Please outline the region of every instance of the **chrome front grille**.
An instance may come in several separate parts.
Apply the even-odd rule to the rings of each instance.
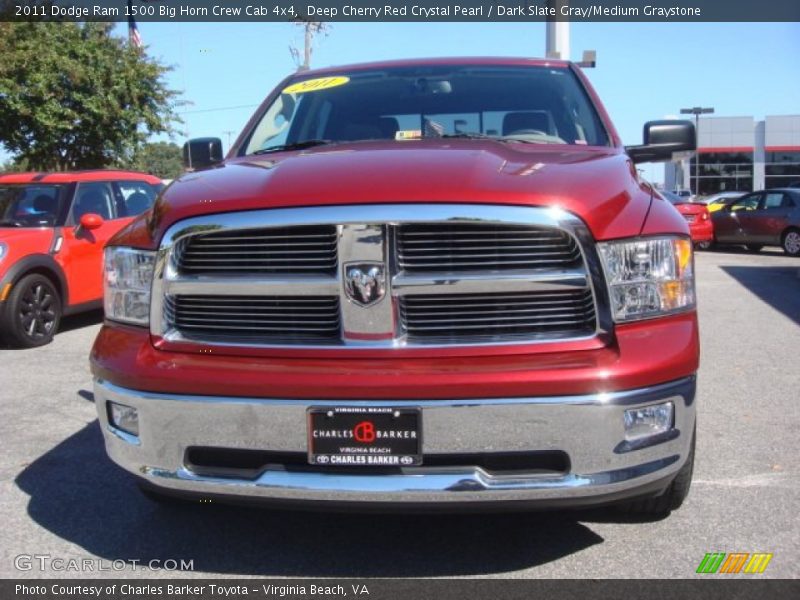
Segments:
[[[233,337],[243,340],[306,343],[337,343],[340,338],[339,299],[335,296],[322,297],[306,296],[254,297],[246,296],[193,295],[166,296],[165,303],[165,312],[169,320],[189,338],[212,339],[218,336]]]
[[[177,262],[179,271],[196,274],[203,273],[248,273],[334,273],[337,266],[337,231],[334,225],[317,225],[264,229],[250,229],[209,233],[189,237],[180,248]]]
[[[440,271],[501,270],[566,267],[575,266],[582,258],[576,241],[567,232],[558,229],[504,224],[444,223],[399,225],[397,233],[397,263],[405,272]]]
[[[401,323],[410,341],[435,338],[441,340],[457,341],[468,338],[505,336],[510,338],[561,335],[585,335],[593,333],[595,326],[594,300],[589,289],[582,291],[540,292],[505,294],[480,294],[424,295],[402,297],[399,302]]]
[[[611,323],[595,245],[583,222],[571,215],[543,208],[479,205],[406,204],[321,207],[249,211],[191,218],[173,225],[166,233],[159,252],[152,295],[151,332],[162,341],[249,347],[357,347],[454,346],[532,343],[588,338],[610,330]]]

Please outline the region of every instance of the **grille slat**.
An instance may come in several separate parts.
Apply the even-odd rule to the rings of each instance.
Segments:
[[[270,229],[249,229],[201,234],[190,237],[180,251],[178,258],[178,270],[195,275],[204,273],[221,274],[246,271],[257,273],[288,273],[300,271],[307,273],[334,274],[337,267],[337,228],[333,225],[297,226]]]
[[[338,297],[293,297],[289,296],[261,297],[190,295],[167,297],[165,309],[172,322],[187,335],[224,336],[227,341],[234,340],[253,341],[256,336],[259,342],[277,344],[307,342],[330,344],[339,342],[341,329]]]
[[[494,225],[463,223],[439,223],[435,224],[411,224],[401,225],[397,228],[396,247],[398,265],[407,272],[424,271],[458,271],[484,269],[493,271],[525,268],[566,267],[575,266],[581,259],[580,251],[574,240],[565,232],[552,228],[510,225]]]
[[[410,339],[435,337],[450,339],[461,339],[475,337],[477,330],[487,331],[487,335],[506,335],[510,336],[551,334],[579,336],[591,333],[596,325],[593,298],[590,290],[581,290],[552,293],[530,293],[506,294],[495,296],[489,294],[473,295],[442,295],[408,296],[400,298],[400,313],[401,323]]]

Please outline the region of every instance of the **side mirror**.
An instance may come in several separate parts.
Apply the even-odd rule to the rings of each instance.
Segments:
[[[91,231],[99,228],[104,224],[104,219],[100,215],[93,213],[87,213],[81,216],[79,225],[80,229]]]
[[[222,143],[219,138],[206,137],[208,138],[198,138],[192,139],[186,142],[183,147],[183,162],[186,169],[196,170],[206,168],[223,161]]]
[[[674,160],[675,154],[692,152],[696,150],[696,134],[694,125],[690,121],[680,120],[660,120],[647,122],[644,127],[643,136],[643,145],[626,147],[626,151],[634,163],[667,161]]]

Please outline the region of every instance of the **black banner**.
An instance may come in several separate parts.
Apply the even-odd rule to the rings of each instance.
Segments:
[[[479,600],[483,599],[522,600],[557,598],[561,600],[663,600],[702,598],[706,600],[743,600],[796,598],[800,592],[800,582],[791,580],[737,579],[693,580],[554,580],[393,579],[215,580],[53,580],[47,581],[25,580],[5,580],[0,583],[0,597],[4,599],[57,600],[81,600],[91,598],[102,600],[173,600],[240,599],[244,598],[286,600],[343,598],[367,600],[406,600],[416,598],[443,600]]]
[[[0,20],[20,20],[125,21],[132,16],[136,21],[215,22],[288,21],[304,20],[332,22],[407,22],[413,21],[484,22],[530,22],[547,20],[584,22],[800,22],[800,0],[770,0],[763,2],[748,0],[460,0],[266,0],[122,0],[0,0]]]

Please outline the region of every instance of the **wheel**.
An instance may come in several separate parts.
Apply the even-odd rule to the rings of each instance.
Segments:
[[[60,295],[49,278],[43,275],[34,273],[24,276],[14,286],[7,300],[2,320],[2,329],[4,337],[9,344],[16,347],[28,348],[41,346],[51,342],[61,320],[62,306]]]
[[[800,230],[796,229],[790,229],[783,235],[782,242],[782,246],[785,253],[791,256],[800,256]]]
[[[688,495],[692,479],[695,453],[696,432],[693,433],[689,454],[685,463],[681,468],[675,478],[665,492],[658,496],[640,499],[619,506],[624,512],[655,517],[667,516],[672,510],[676,510],[681,506]]]
[[[758,252],[765,246],[762,244],[746,244],[746,247],[748,251],[753,252]]]

